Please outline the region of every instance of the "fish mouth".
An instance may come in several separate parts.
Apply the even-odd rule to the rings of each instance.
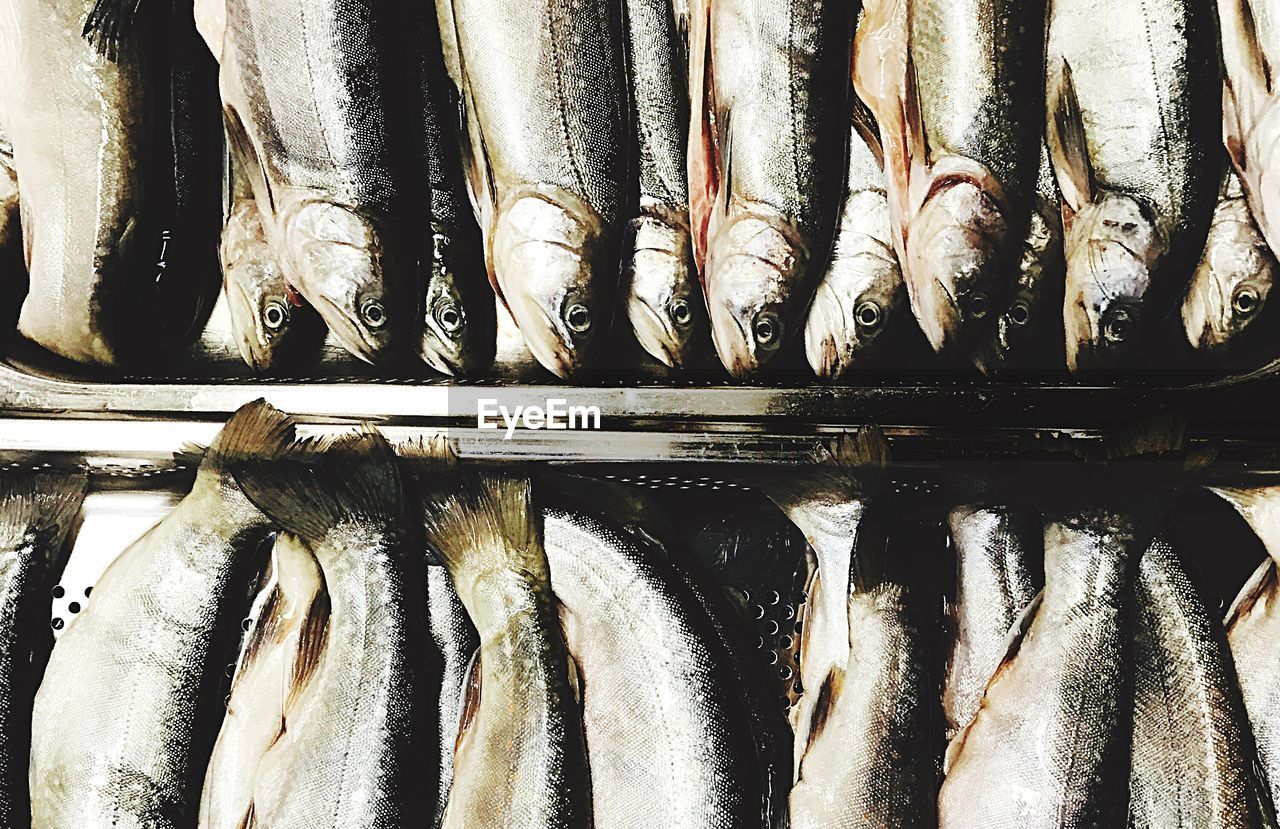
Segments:
[[[570,378],[580,368],[581,356],[575,347],[561,336],[555,321],[535,299],[523,294],[515,294],[509,303],[512,315],[516,320],[526,345],[537,361],[546,369],[562,379]]]
[[[465,375],[468,371],[464,360],[459,356],[448,355],[433,345],[437,338],[425,334],[419,348],[419,357],[434,370],[442,374],[453,376]]]
[[[387,342],[380,342],[368,337],[362,326],[353,321],[347,311],[333,298],[323,294],[316,298],[321,301],[312,304],[324,320],[330,331],[342,347],[354,356],[371,365],[384,365],[390,360],[391,355]]]
[[[238,350],[243,360],[256,372],[261,373],[271,369],[272,355],[270,346],[263,342],[259,334],[259,329],[256,323],[245,326],[240,321],[241,317],[234,310],[237,304],[232,297],[232,293],[238,297],[240,307],[248,309],[252,317],[256,318],[252,300],[239,284],[228,279],[228,309],[230,316]]]
[[[628,314],[636,339],[645,351],[670,368],[679,369],[684,365],[684,344],[676,331],[672,322],[652,307],[649,303],[633,299],[628,305]]]
[[[821,285],[818,290],[810,307],[805,327],[805,351],[810,366],[819,379],[826,381],[838,380],[849,368],[853,360],[841,359],[847,353],[851,358],[856,346],[856,334],[851,337],[845,324],[845,316],[838,297],[825,285]],[[839,344],[837,340],[843,340],[844,348]]]

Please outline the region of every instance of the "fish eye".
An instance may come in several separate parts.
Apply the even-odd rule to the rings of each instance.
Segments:
[[[1255,314],[1261,307],[1261,298],[1257,290],[1250,286],[1244,286],[1236,291],[1232,301],[1232,307],[1235,313],[1242,317],[1249,317]]]
[[[758,345],[765,347],[775,346],[781,339],[782,333],[782,324],[777,315],[771,312],[762,312],[756,318],[752,327],[754,337]]]
[[[462,328],[465,322],[465,315],[460,306],[453,302],[443,302],[434,309],[434,315],[437,322],[444,331],[449,334],[455,333]]]
[[[584,305],[580,303],[574,303],[568,307],[565,313],[565,321],[569,329],[573,332],[579,334],[584,334],[592,327],[592,320],[590,310]]]
[[[865,328],[874,328],[878,327],[882,320],[882,312],[880,308],[876,303],[870,301],[866,301],[858,305],[855,311],[855,317],[858,324]]]
[[[976,292],[969,296],[965,304],[965,312],[969,318],[976,320],[980,320],[986,317],[989,311],[989,303],[986,293]]]
[[[671,301],[669,308],[670,314],[674,322],[680,326],[686,326],[692,323],[693,319],[693,313],[692,308],[687,300],[680,298]]]
[[[1109,343],[1116,344],[1124,343],[1132,333],[1133,319],[1129,312],[1123,309],[1117,309],[1103,322],[1103,336]]]
[[[1031,313],[1029,305],[1025,300],[1015,300],[1010,306],[1007,313],[1008,320],[1014,325],[1020,327],[1026,326],[1031,321]]]
[[[283,303],[277,300],[270,300],[264,307],[262,314],[263,325],[270,331],[275,332],[280,330],[287,323],[289,314],[287,309]]]
[[[368,327],[376,329],[385,325],[387,321],[387,315],[384,306],[379,300],[372,298],[368,298],[361,303],[360,310],[361,316]]]

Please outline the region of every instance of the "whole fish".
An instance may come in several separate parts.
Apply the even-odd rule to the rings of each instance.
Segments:
[[[267,235],[287,281],[317,310],[338,342],[354,356],[373,364],[395,360],[418,324],[420,288],[406,226],[411,206],[403,189],[412,167],[402,136],[410,133],[410,113],[419,109],[410,85],[399,84],[396,39],[403,35],[403,21],[396,7],[355,2],[283,2],[279,0],[197,0],[196,12],[202,35],[220,64],[220,85],[229,139],[238,158],[246,159]]]
[[[1021,613],[1034,599],[1041,586],[1040,564],[1043,559],[1043,531],[1038,514],[1026,507],[987,500],[959,505],[949,510],[947,521],[956,561],[955,633],[944,679],[942,701],[949,728],[953,734],[967,727],[979,710],[988,684],[1006,655],[1010,635]]]
[[[306,445],[280,460],[243,462],[235,466],[236,479],[247,496],[286,531],[296,535],[316,554],[329,600],[328,632],[323,649],[315,660],[312,677],[286,711],[286,726],[258,763],[247,826],[296,827],[338,826],[387,827],[424,826],[429,819],[434,780],[423,775],[420,747],[430,737],[430,718],[420,684],[427,680],[423,663],[427,650],[424,558],[408,531],[407,508],[394,452],[381,434],[369,428],[338,439],[321,454]]]
[[[768,776],[754,745],[748,696],[701,600],[662,558],[601,521],[583,513],[552,508],[544,512],[545,544],[566,644],[580,674],[583,691],[583,718],[593,790],[601,793],[593,800],[593,825],[599,829],[654,826],[761,827],[768,825]]]
[[[20,178],[24,250],[31,287],[19,316],[20,333],[59,356],[85,363],[120,365],[171,351],[199,330],[216,297],[220,154],[212,64],[195,47],[198,42],[190,21],[171,5],[157,4],[147,26],[131,29],[110,54],[101,54],[80,36],[91,4],[85,0],[5,0],[0,12],[0,107]]]
[[[867,5],[855,48],[855,85],[862,98],[874,107],[885,148],[885,166],[897,249],[916,318],[935,350],[970,353],[996,324],[998,311],[1009,298],[1018,241],[1024,238],[1033,203],[1043,95],[1038,84],[1045,2],[920,0],[878,0]]]
[[[1157,537],[1142,556],[1136,583],[1134,613],[1134,710],[1129,817],[1130,829],[1157,829],[1272,826],[1270,797],[1253,771],[1254,742],[1225,635],[1220,623],[1211,617],[1182,565],[1179,553],[1166,538]]]
[[[224,293],[239,354],[257,373],[296,366],[304,356],[317,354],[327,330],[318,315],[287,282],[267,238],[262,216],[254,198],[241,162],[232,160],[232,197],[230,210],[223,228],[220,255],[223,269]]]
[[[1141,554],[1140,528],[1133,517],[1101,508],[1046,516],[1044,526],[1045,588],[1024,612],[1005,661],[991,678],[977,716],[948,746],[947,771],[939,797],[939,826],[996,829],[1051,827],[1058,829],[1124,825],[1127,816],[1130,722],[1126,698],[1131,698],[1130,616],[1133,582],[1133,557]]]
[[[458,596],[446,569],[442,565],[429,564],[427,571],[428,630],[440,669],[436,720],[440,728],[438,763],[439,773],[435,812],[430,826],[434,827],[440,824],[448,799],[452,783],[455,749],[462,717],[466,687],[479,646],[478,634]]]
[[[810,365],[820,380],[839,380],[849,369],[864,361],[889,326],[898,325],[909,301],[893,242],[889,205],[885,187],[882,153],[873,118],[862,114],[862,106],[855,103],[855,123],[850,136],[844,201],[830,260],[814,294],[805,325],[805,351]]]
[[[909,829],[936,825],[938,777],[933,756],[921,748],[929,743],[930,694],[922,635],[910,597],[911,560],[890,547],[884,533],[872,532],[859,537],[848,597],[848,662],[831,669],[821,687],[813,690],[817,698],[815,720],[790,799],[790,826],[794,829],[859,826],[880,829]]]
[[[825,262],[840,210],[847,123],[837,115],[848,110],[847,69],[856,4],[822,1],[779,6],[759,0],[699,0],[691,3],[690,84],[692,107],[688,154],[695,255],[701,269],[715,347],[724,366],[737,379],[756,373],[802,326],[802,315]]]
[[[466,470],[453,474],[438,470],[424,475],[422,511],[428,546],[441,558],[480,638],[476,683],[469,687],[454,760],[451,789],[442,827],[544,827],[562,829],[591,826],[592,801],[581,716],[570,678],[570,664],[556,613],[539,514],[532,504],[530,480]]]
[[[462,98],[469,140],[468,180],[484,234],[488,271],[535,358],[550,371],[565,378],[593,359],[604,345],[617,295],[622,228],[628,213],[627,107],[620,5],[596,0],[437,0],[447,67]]]
[[[1236,508],[1265,545],[1269,558],[1262,563],[1231,606],[1226,619],[1227,634],[1245,704],[1256,740],[1258,761],[1274,802],[1280,801],[1280,670],[1274,657],[1280,642],[1280,578],[1276,564],[1280,557],[1280,489],[1273,487],[1213,489]]]
[[[687,147],[689,122],[686,31],[680,32],[672,0],[626,0],[624,6],[633,142],[638,169],[639,211],[630,222],[629,249],[624,258],[624,279],[628,287],[626,305],[633,332],[645,351],[668,366],[680,368],[706,333],[705,306],[699,293],[692,249],[687,172]]]
[[[1280,7],[1272,0],[1218,0],[1216,5],[1221,31],[1221,55],[1225,71],[1223,95],[1223,135],[1226,147],[1259,230],[1273,252],[1280,250],[1280,203],[1277,199],[1275,178],[1280,160],[1274,152],[1280,133],[1280,104],[1273,78],[1273,68],[1280,55]]]
[[[246,639],[237,664],[225,717],[206,773],[201,799],[199,825],[203,829],[241,829],[252,814],[255,782],[264,757],[289,728],[298,696],[312,678],[325,645],[330,608],[322,572],[311,550],[295,537],[281,533],[273,545],[271,567],[265,586],[255,603],[255,622]]]
[[[1232,170],[1226,174],[1201,258],[1188,286],[1181,310],[1184,329],[1193,347],[1206,351],[1216,351],[1228,348],[1261,315],[1280,266],[1254,220],[1237,174]]]
[[[1065,263],[1063,259],[1061,197],[1046,147],[1042,142],[1034,205],[1016,264],[1016,277],[1011,298],[998,317],[995,331],[987,347],[975,353],[975,363],[986,372],[1008,367],[1043,364],[1057,368],[1061,368],[1061,345],[1056,350],[1058,358],[1051,363],[1046,355],[1055,354],[1054,343],[1061,343],[1062,317],[1062,283],[1065,277]]]
[[[460,116],[456,92],[450,83],[442,52],[438,20],[433,4],[422,4],[414,13],[418,33],[414,43],[420,61],[421,105],[430,220],[429,249],[423,253],[426,289],[423,309],[423,331],[417,352],[433,369],[449,375],[464,376],[486,371],[494,361],[497,344],[497,304],[488,282],[481,232],[468,197],[461,153]]]
[[[196,824],[202,781],[224,712],[219,688],[225,665],[223,657],[237,637],[244,610],[238,599],[248,595],[262,564],[255,555],[272,528],[269,521],[236,487],[228,467],[243,458],[279,456],[293,440],[293,421],[261,400],[243,406],[228,422],[201,460],[192,490],[170,514],[117,557],[94,586],[93,601],[60,638],[35,700],[30,778],[34,827],[187,827]]]
[[[54,643],[49,624],[49,592],[59,579],[69,551],[68,538],[84,498],[88,479],[82,474],[9,472],[0,477],[0,619],[4,619],[0,629],[0,823],[6,826],[31,826],[28,774],[32,734],[32,710],[34,698]]]
[[[1217,187],[1220,115],[1216,102],[1221,83],[1213,9],[1206,3],[1181,0],[1088,0],[1076,3],[1052,2],[1047,47],[1048,145],[1063,199],[1066,271],[1065,321],[1067,365],[1072,370],[1116,365],[1148,335],[1162,330],[1159,321],[1181,298],[1209,226]]]

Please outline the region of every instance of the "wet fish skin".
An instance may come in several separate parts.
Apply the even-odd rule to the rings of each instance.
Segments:
[[[248,594],[260,568],[255,555],[271,530],[270,522],[238,489],[227,466],[243,457],[276,457],[293,439],[293,421],[260,400],[240,408],[204,455],[191,491],[171,513],[119,556],[96,583],[92,601],[60,637],[35,700],[30,775],[34,827],[79,827],[109,822],[118,827],[189,827],[196,822],[203,776],[224,710],[218,690],[225,666],[223,656],[237,640],[243,611],[237,601]]]
[[[1184,568],[1179,553],[1166,537],[1156,537],[1141,558],[1135,588],[1134,641],[1134,715],[1130,787],[1129,826],[1133,829],[1177,827],[1259,827],[1275,825],[1265,816],[1273,811],[1253,769],[1254,743],[1223,628],[1209,614]],[[1260,808],[1260,796],[1267,799],[1267,812]]]
[[[847,110],[849,90],[847,71],[855,6],[832,2],[790,3],[783,14],[775,5],[749,0],[701,0],[691,5],[691,90],[693,105],[689,143],[690,186],[696,260],[700,262],[715,348],[729,373],[739,379],[750,376],[775,357],[783,344],[803,329],[802,312],[812,294],[839,217],[846,125],[830,115]]]
[[[706,317],[693,260],[687,176],[688,106],[686,32],[679,31],[676,12],[670,0],[628,0],[624,4],[628,73],[631,91],[631,119],[638,170],[639,212],[631,221],[630,248],[624,260],[624,283],[628,285],[626,307],[633,331],[645,351],[668,366],[680,368],[705,331]]]
[[[49,592],[60,576],[69,548],[67,541],[85,495],[87,480],[83,473],[8,473],[0,478],[0,588],[0,676],[0,822],[7,826],[31,825],[31,810],[28,781],[34,697],[54,643],[49,626]]]
[[[980,710],[970,726],[953,739],[947,753],[947,770],[939,798],[939,827],[1059,827],[1122,826],[1127,816],[1130,718],[1122,701],[1130,692],[1130,609],[1135,555],[1140,551],[1142,527],[1133,517],[1101,508],[1046,514],[1044,527],[1045,589],[1020,619],[1021,631],[988,687]]]
[[[484,234],[489,273],[536,359],[551,372],[565,378],[592,361],[603,345],[617,297],[622,228],[628,217],[629,161],[625,139],[627,108],[620,6],[601,1],[437,0],[449,73],[462,98],[468,133],[468,180]]]
[[[436,457],[436,470],[425,470],[418,482],[427,544],[448,569],[454,586],[479,635],[479,701],[469,692],[454,761],[452,786],[441,826],[545,827],[560,829],[591,826],[592,801],[581,717],[570,679],[570,663],[556,615],[540,518],[532,502],[530,480],[469,470],[451,470]]]
[[[1005,656],[1011,631],[1020,614],[1034,599],[1042,584],[1039,562],[1043,560],[1043,533],[1038,514],[1025,507],[995,502],[960,504],[949,511],[947,518],[957,565],[956,594],[956,629],[943,686],[943,706],[951,733],[965,729],[977,714],[988,685]]]
[[[1255,223],[1237,174],[1230,171],[1224,178],[1223,188],[1210,226],[1204,252],[1188,286],[1181,309],[1181,316],[1185,332],[1193,347],[1212,352],[1230,348],[1234,340],[1261,315],[1280,266]]]
[[[452,784],[455,748],[461,723],[465,689],[479,646],[478,636],[443,565],[428,564],[427,572],[428,631],[441,669],[437,706],[440,734],[438,762],[439,784],[432,827],[440,825]]]
[[[320,568],[311,550],[296,537],[280,534],[273,545],[271,569],[255,604],[255,624],[247,635],[237,664],[226,712],[206,773],[201,797],[199,825],[203,829],[241,829],[251,817],[257,775],[262,759],[286,731],[298,695],[313,677],[318,657],[324,648],[329,614],[329,602]]]
[[[1052,3],[1047,50],[1048,144],[1064,202],[1066,285],[1064,316],[1068,367],[1072,370],[1112,367],[1125,360],[1159,327],[1154,321],[1180,300],[1191,270],[1186,264],[1201,252],[1215,202],[1220,118],[1216,104],[1220,83],[1213,11],[1207,4],[1177,0],[1145,0],[1129,3]]]
[[[251,824],[281,827],[347,826],[387,827],[422,826],[429,820],[434,781],[429,777],[431,765],[419,763],[421,745],[431,740],[430,714],[422,688],[427,650],[424,559],[408,528],[407,507],[394,452],[381,434],[366,426],[318,452],[313,444],[296,447],[282,460],[237,463],[234,475],[247,496],[285,530],[298,536],[312,549],[322,571],[330,607],[327,640],[310,681],[287,711],[287,727],[261,760],[254,780]]]
[[[566,644],[582,678],[584,723],[593,788],[602,794],[593,801],[593,825],[599,828],[652,826],[765,827],[768,809],[767,776],[752,738],[748,696],[698,596],[662,558],[589,514],[549,507],[544,514],[546,548]]]

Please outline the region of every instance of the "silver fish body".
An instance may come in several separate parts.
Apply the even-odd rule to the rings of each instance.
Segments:
[[[947,519],[957,564],[955,610],[956,627],[943,686],[943,708],[952,734],[966,728],[977,714],[988,685],[1005,656],[1015,622],[1040,589],[1039,563],[1043,558],[1043,532],[1038,515],[1026,508],[996,503],[958,505],[949,511]]]
[[[437,826],[442,818],[452,784],[455,748],[462,719],[465,689],[479,646],[478,636],[459,598],[446,569],[442,565],[427,566],[427,593],[428,629],[439,668],[439,688],[437,693],[436,720],[439,724],[438,789],[432,826]]]
[[[952,740],[947,753],[947,770],[939,798],[939,826],[997,829],[1052,827],[1060,829],[1123,825],[1127,817],[1129,721],[1126,700],[1131,686],[1129,653],[1133,561],[1138,529],[1131,518],[1099,509],[1046,519],[1044,533],[1045,589],[1024,614],[1021,634],[988,686],[980,710],[969,726]]]
[[[1274,825],[1265,817],[1270,810],[1270,795],[1264,792],[1253,770],[1253,737],[1223,629],[1217,619],[1212,619],[1185,570],[1177,551],[1164,537],[1157,537],[1142,557],[1135,586],[1134,625],[1134,707],[1129,826],[1133,829],[1172,829],[1178,827],[1261,827]],[[1266,798],[1267,811],[1262,810],[1260,798]]]
[[[802,315],[825,261],[840,210],[846,125],[833,115],[846,111],[849,89],[847,70],[855,6],[831,2],[789,3],[783,8],[753,0],[700,0],[692,5],[690,174],[696,256],[701,266],[713,340],[722,363],[735,378],[751,376],[803,327]]]
[[[437,0],[448,70],[462,97],[469,139],[468,179],[480,219],[489,271],[534,357],[557,376],[569,376],[598,353],[605,340],[617,296],[621,234],[628,202],[627,107],[620,5],[600,1]]]
[[[248,594],[261,565],[255,555],[270,532],[270,521],[237,489],[228,467],[241,458],[279,454],[293,438],[292,422],[260,401],[241,407],[206,453],[192,490],[168,516],[122,553],[98,580],[91,601],[55,647],[34,705],[30,779],[33,828],[108,825],[143,828],[192,826],[196,822],[202,780],[224,710],[218,690],[225,665],[223,658],[237,638],[244,609],[238,602]]]
[[[69,548],[67,541],[84,498],[87,482],[83,474],[27,473],[9,472],[0,478],[0,618],[4,620],[0,627],[0,822],[7,826],[31,826],[31,813],[28,778],[34,698],[54,642],[49,626],[49,592],[59,579]]]
[[[1195,348],[1211,352],[1229,349],[1239,336],[1261,316],[1280,267],[1255,222],[1237,174],[1232,170],[1225,177],[1201,258],[1191,278],[1181,308],[1181,319],[1188,339]]]
[[[545,543],[567,645],[582,678],[584,723],[593,788],[600,793],[593,801],[594,824],[597,828],[654,826],[765,827],[768,804],[766,775],[753,742],[748,700],[712,622],[691,588],[659,557],[602,522],[581,513],[552,509],[545,512]]]
[[[1052,2],[1047,48],[1048,122],[1049,148],[1064,199],[1066,278],[1064,314],[1068,368],[1075,369],[1116,365],[1160,327],[1155,320],[1173,308],[1182,295],[1208,229],[1216,193],[1221,119],[1217,102],[1221,84],[1213,9],[1205,3],[1176,0],[1130,0],[1120,3],[1093,0],[1078,3]]]

